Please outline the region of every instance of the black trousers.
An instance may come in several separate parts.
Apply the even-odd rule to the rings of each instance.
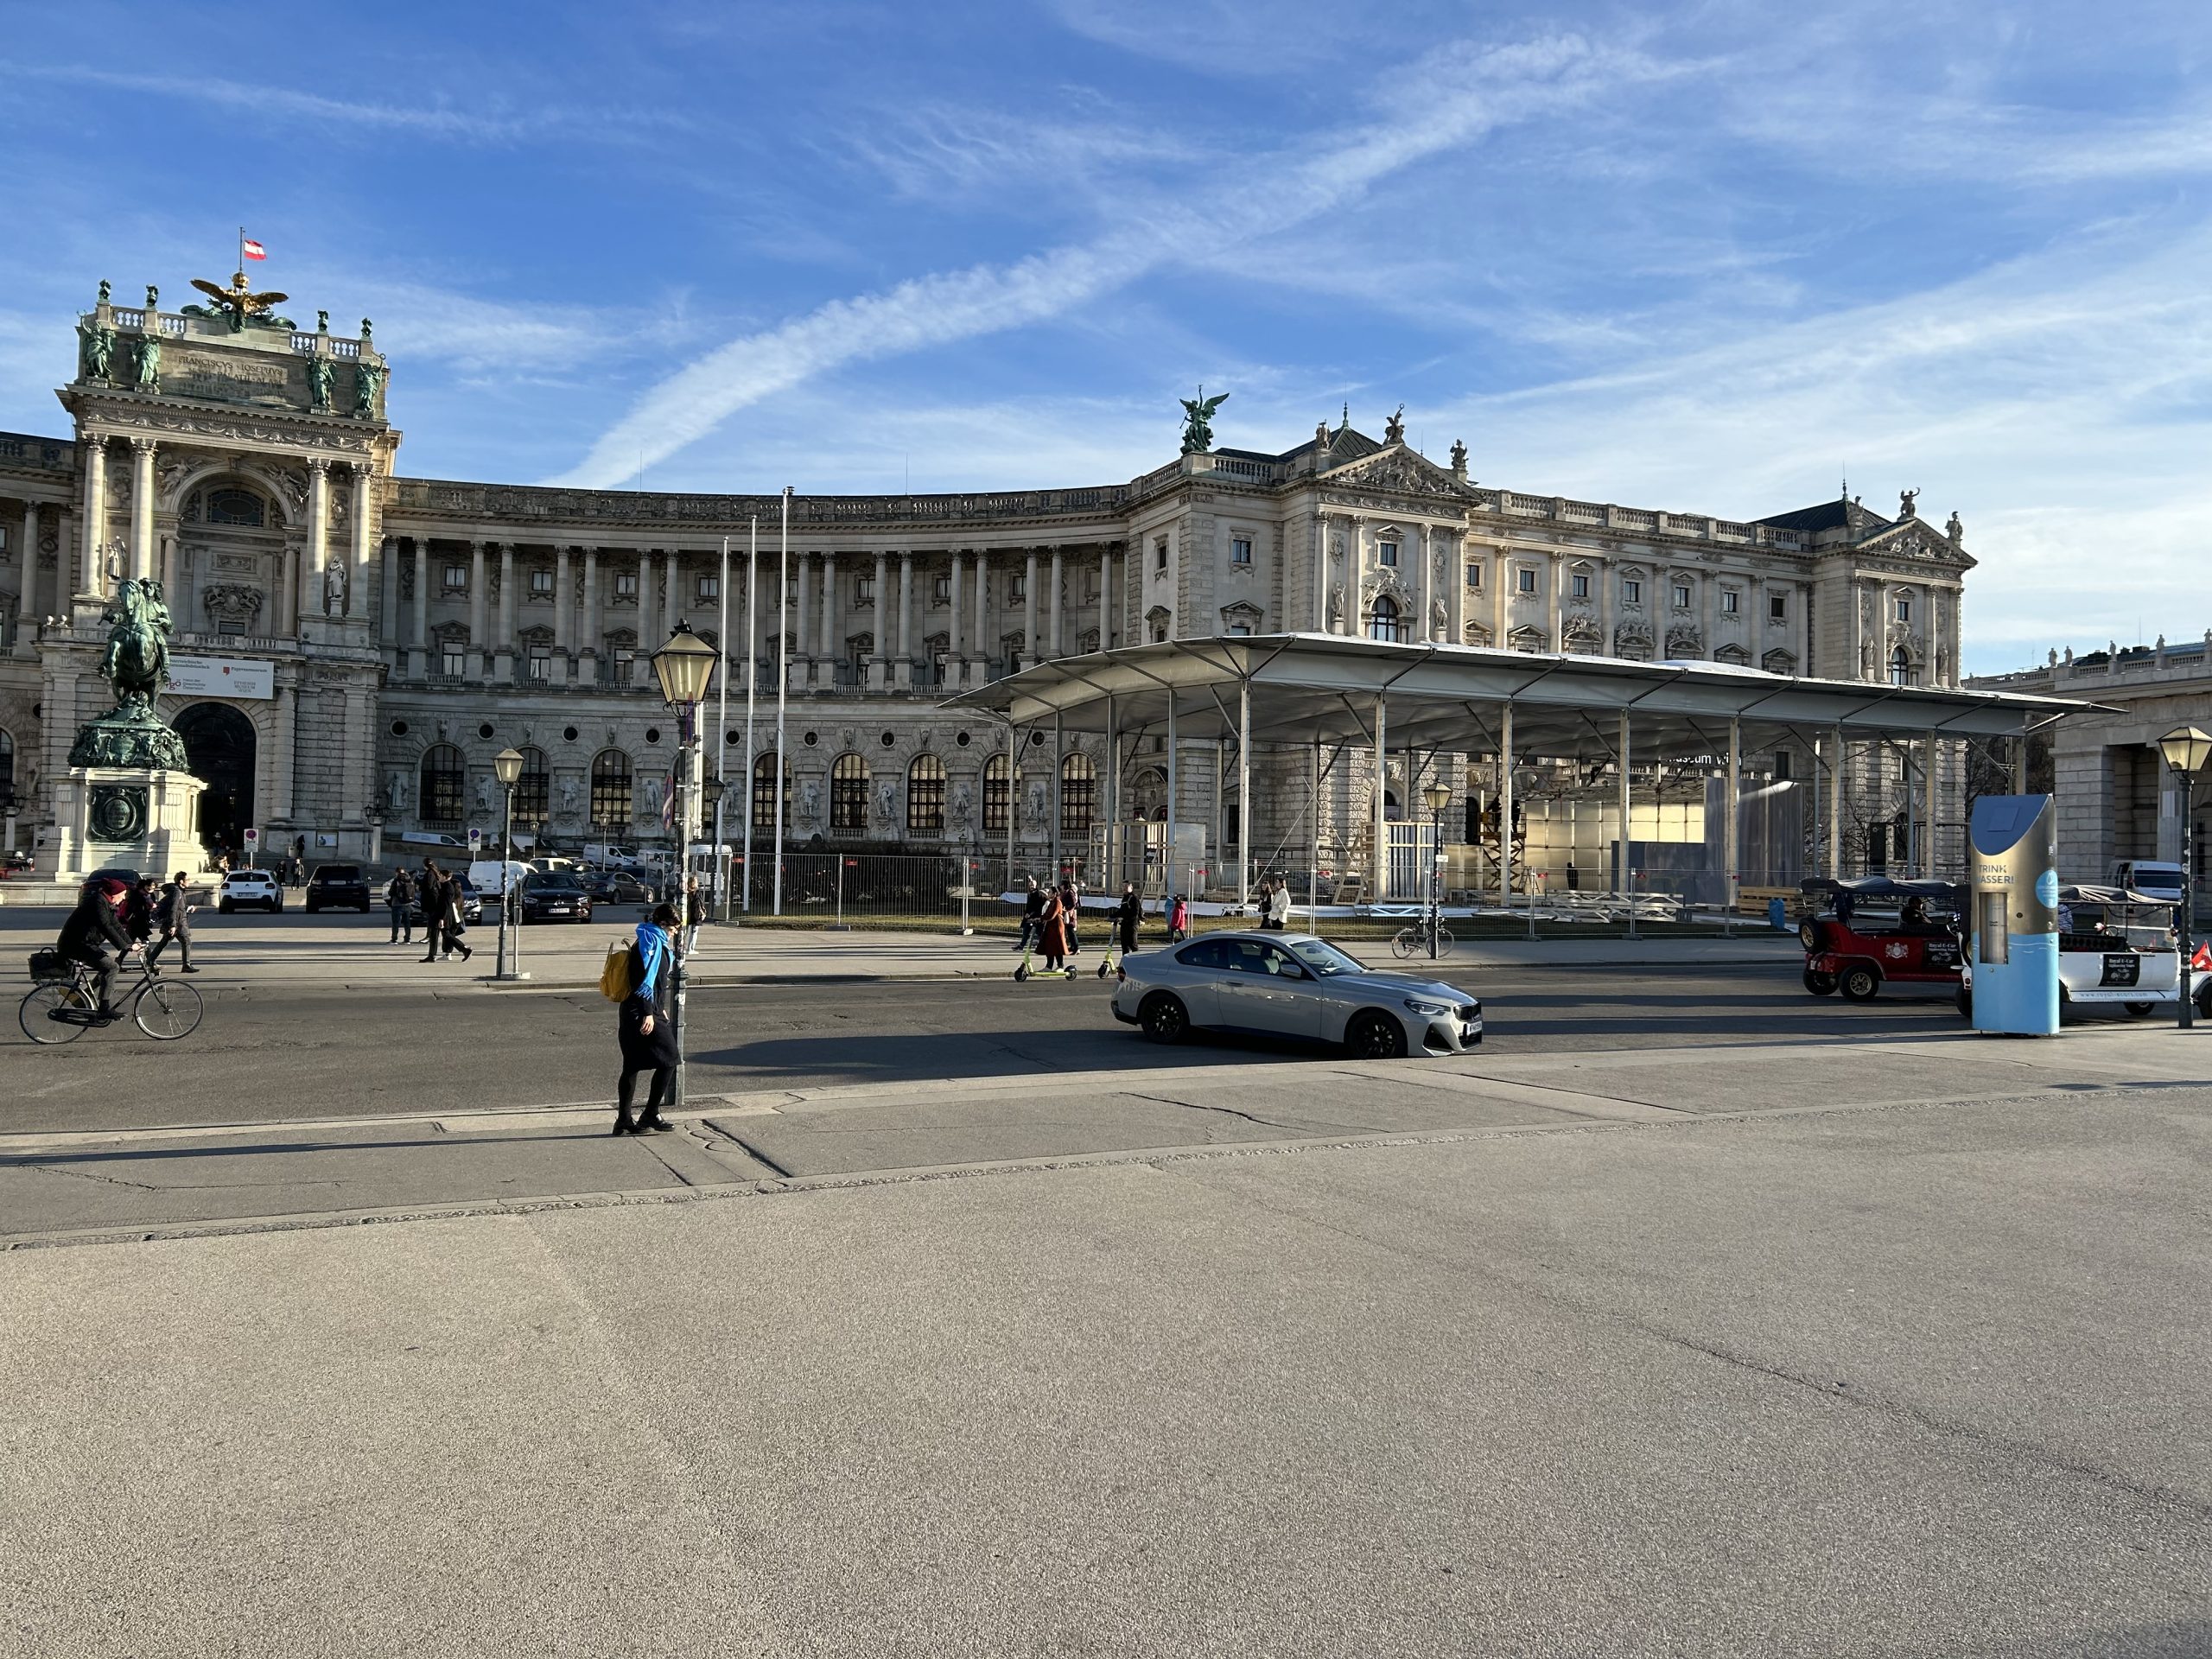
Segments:
[[[156,964],[162,954],[174,940],[179,946],[182,968],[188,969],[192,968],[191,937],[188,931],[165,931],[157,941],[149,947],[146,953],[146,961],[149,967]]]
[[[114,989],[119,969],[119,957],[96,947],[87,947],[84,951],[72,956],[69,959],[82,963],[93,970],[98,1008],[104,1010],[112,1007]]]
[[[392,927],[391,942],[411,943],[412,925],[410,906],[404,904],[390,905]]]
[[[650,1082],[645,1118],[650,1120],[658,1117],[661,1108],[672,1089],[675,1070],[674,1065],[663,1065],[650,1068]],[[637,1078],[644,1068],[626,1069],[620,1075],[618,1088],[618,1104],[621,1114],[628,1115],[633,1107]]]

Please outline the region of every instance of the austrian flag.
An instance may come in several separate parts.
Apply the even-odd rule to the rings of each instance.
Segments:
[[[241,252],[244,258],[257,261],[265,260],[266,255],[263,245],[257,240],[244,239],[241,243]]]

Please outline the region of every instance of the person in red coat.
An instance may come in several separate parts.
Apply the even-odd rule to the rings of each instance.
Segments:
[[[1045,959],[1045,972],[1063,971],[1068,950],[1068,931],[1066,912],[1058,892],[1047,887],[1040,918],[1040,949]]]

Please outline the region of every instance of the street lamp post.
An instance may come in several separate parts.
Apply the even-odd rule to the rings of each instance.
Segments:
[[[678,941],[689,913],[684,884],[690,875],[694,816],[691,786],[702,771],[702,746],[696,717],[713,676],[719,652],[679,620],[668,640],[650,658],[667,704],[678,711],[683,736],[678,759],[684,775],[678,782],[677,814],[680,820],[680,861],[677,885]],[[677,1057],[673,1088],[672,1108],[681,1109],[685,1097],[684,1040],[686,1022],[687,976],[684,954],[679,947],[674,957],[675,1032]]]
[[[1437,957],[1442,891],[1443,846],[1440,820],[1452,797],[1450,786],[1440,780],[1424,791],[1424,799],[1432,812],[1434,827],[1434,839],[1430,880],[1431,899],[1427,928],[1429,953],[1433,961]]]
[[[495,773],[505,791],[505,817],[500,851],[500,913],[495,982],[510,982],[518,979],[518,917],[516,913],[521,899],[512,877],[512,834],[514,794],[524,762],[524,756],[511,746],[494,758]]]
[[[2194,727],[2179,727],[2164,735],[2158,745],[2164,761],[2175,773],[2182,792],[2180,819],[2180,855],[2182,899],[2178,910],[2178,952],[2179,1025],[2183,1030],[2192,1027],[2195,1007],[2192,997],[2191,970],[2194,899],[2191,810],[2195,780],[2212,757],[2212,736]]]

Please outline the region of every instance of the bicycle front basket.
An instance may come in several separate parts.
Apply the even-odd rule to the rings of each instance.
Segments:
[[[67,963],[58,950],[50,948],[33,952],[29,960],[30,976],[35,982],[67,981],[72,976]]]

